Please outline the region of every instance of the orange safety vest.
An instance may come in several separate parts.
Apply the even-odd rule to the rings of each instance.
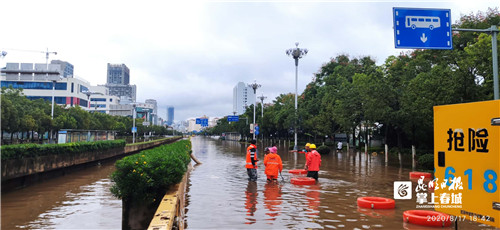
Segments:
[[[279,155],[274,153],[271,153],[266,155],[264,160],[265,170],[265,174],[270,176],[274,176],[277,177],[279,172],[281,172],[283,168],[282,161]]]
[[[246,165],[245,167],[250,169],[254,168],[257,169],[257,160],[258,162],[257,155],[257,147],[253,144],[251,144],[251,145],[247,147],[246,160]],[[253,165],[251,160],[252,158],[253,157],[255,164],[255,166]]]
[[[318,171],[320,170],[321,162],[321,157],[319,153],[315,150],[312,150],[311,152],[307,154],[306,164],[308,169],[306,170],[311,171]]]

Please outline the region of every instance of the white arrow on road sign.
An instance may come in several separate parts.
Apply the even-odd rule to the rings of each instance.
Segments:
[[[427,40],[427,36],[426,38],[425,33],[422,33],[422,37],[421,35],[420,39],[424,44]]]

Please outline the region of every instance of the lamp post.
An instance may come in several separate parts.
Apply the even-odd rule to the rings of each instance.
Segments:
[[[263,100],[267,98],[267,97],[262,94],[262,95],[258,97],[261,101],[261,108],[262,106],[261,110],[262,114],[261,112],[261,116],[263,119],[263,106],[264,108]]]
[[[87,99],[88,107],[87,105],[89,112],[90,110],[90,95],[92,95],[92,92],[88,91],[87,91],[83,93],[87,95]]]
[[[295,61],[296,72],[295,77],[295,115],[296,117],[294,129],[294,150],[297,150],[297,123],[297,109],[298,111],[297,97],[298,71],[298,60],[304,56],[308,53],[308,49],[304,49],[298,48],[299,43],[297,42],[295,43],[296,47],[297,48],[293,48],[286,50],[286,54],[289,56],[293,56],[292,57]]]
[[[262,93],[262,95],[258,97],[261,101],[261,110],[262,124],[263,122],[263,111],[264,107],[263,100],[267,98],[268,97],[265,97]],[[263,133],[262,131],[262,136],[261,136],[262,138],[261,139],[263,140]]]
[[[135,136],[136,130],[134,130],[135,127],[136,111],[136,104],[133,104],[133,125],[132,129],[134,129],[132,130],[133,136],[133,143],[135,143]]]
[[[61,80],[63,78],[60,76],[50,79],[46,79],[49,80],[52,82],[52,96],[51,113],[51,120],[53,120],[54,116],[54,112],[55,92],[55,87],[57,80]],[[53,136],[53,131],[51,128],[50,135],[50,140],[49,142],[51,143],[53,139],[52,134]],[[48,70],[48,67],[47,68]]]
[[[257,88],[261,87],[261,85],[256,83],[256,80],[254,80],[254,83],[250,84],[247,85],[252,88],[254,93],[255,98],[253,112],[253,139],[255,139],[255,119],[256,103],[256,92]]]

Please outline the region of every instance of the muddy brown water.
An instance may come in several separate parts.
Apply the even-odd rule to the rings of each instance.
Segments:
[[[363,154],[346,152],[323,155],[318,184],[297,186],[290,183],[289,169],[302,168],[305,162],[304,154],[289,153],[286,146],[278,146],[278,152],[283,161],[284,169],[278,184],[267,183],[264,172],[262,148],[270,143],[259,144],[259,177],[256,183],[248,182],[245,166],[245,153],[246,145],[230,141],[224,141],[203,137],[192,137],[193,152],[203,164],[195,166],[189,177],[186,197],[185,220],[187,229],[436,229],[403,223],[402,215],[405,210],[416,209],[415,195],[412,200],[396,200],[396,208],[392,210],[371,210],[358,208],[356,201],[360,196],[376,196],[393,198],[393,181],[408,181],[410,169],[391,166],[383,166],[383,156],[367,157]],[[112,184],[108,176],[114,171],[113,161],[101,165],[75,172],[8,193],[3,193],[1,197],[1,229],[121,229],[121,201],[113,197],[109,191]],[[488,226],[464,220],[459,222],[458,229],[494,229]]]

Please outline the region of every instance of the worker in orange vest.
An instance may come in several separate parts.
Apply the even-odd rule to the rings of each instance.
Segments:
[[[311,177],[315,179],[316,180],[318,180],[318,172],[320,168],[321,164],[321,155],[316,151],[316,147],[314,143],[310,145],[311,152],[306,155],[306,164],[305,168],[308,172],[306,177]]]
[[[252,140],[251,139],[250,144],[247,148],[246,157],[246,163],[247,173],[249,177],[248,181],[256,181],[257,179],[257,160],[258,162],[257,154],[258,156],[257,151],[256,140]]]
[[[266,155],[264,159],[265,171],[266,176],[268,181],[277,181],[278,175],[282,171],[283,167],[281,158],[280,157],[277,153],[277,147],[271,147],[270,149],[269,147],[270,153]]]

